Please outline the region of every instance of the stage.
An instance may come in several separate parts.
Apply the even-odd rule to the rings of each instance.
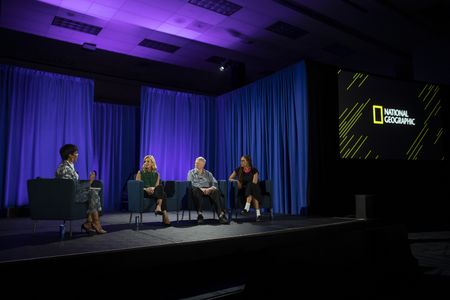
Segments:
[[[212,220],[212,214],[205,214],[205,224],[197,225],[196,214],[192,212],[192,220],[182,220],[176,223],[176,215],[171,212],[172,227],[161,226],[160,218],[148,213],[144,214],[143,223],[137,231],[135,222],[129,224],[129,213],[115,213],[102,216],[102,224],[108,233],[103,235],[80,233],[81,220],[72,222],[73,236],[60,240],[59,229],[60,221],[39,221],[36,232],[32,233],[33,221],[27,218],[16,218],[0,219],[0,268],[15,274],[26,271],[27,277],[39,281],[39,274],[48,271],[69,276],[91,270],[98,270],[102,281],[119,278],[122,284],[148,283],[159,287],[154,296],[169,298],[183,298],[211,292],[236,290],[240,293],[249,292],[269,296],[286,295],[295,288],[295,282],[302,282],[302,289],[317,289],[318,294],[328,292],[318,287],[323,284],[335,287],[335,293],[345,293],[353,289],[356,282],[363,288],[373,289],[377,282],[366,280],[374,275],[382,275],[387,270],[396,276],[404,271],[404,266],[409,264],[410,253],[404,228],[400,225],[348,218],[283,216],[277,216],[271,221],[267,216],[263,222],[254,222],[254,217],[238,217],[238,221],[233,220],[227,225],[220,225],[217,220]],[[281,290],[277,289],[281,285],[286,286]],[[297,276],[286,275],[293,272]],[[192,280],[200,282],[192,285]]]

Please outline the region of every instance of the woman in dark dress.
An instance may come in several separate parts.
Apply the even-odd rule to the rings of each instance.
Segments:
[[[244,208],[241,212],[242,215],[247,215],[250,209],[252,203],[256,211],[256,222],[262,221],[259,204],[262,198],[261,191],[258,184],[258,179],[259,173],[257,169],[253,167],[250,156],[246,155],[241,157],[240,166],[233,171],[229,178],[230,181],[237,181],[238,187],[238,195],[244,199],[245,199],[245,203]]]

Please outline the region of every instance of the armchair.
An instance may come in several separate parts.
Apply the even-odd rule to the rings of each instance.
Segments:
[[[131,223],[133,213],[139,213],[140,215],[139,223],[142,224],[142,213],[154,210],[156,204],[148,198],[144,198],[144,185],[143,181],[129,180],[127,184],[128,190],[128,210],[130,214],[129,222]],[[177,221],[179,221],[179,212],[182,202],[185,197],[188,184],[188,182],[184,181],[161,181],[161,185],[162,184],[167,195],[167,211],[177,211]]]
[[[68,179],[50,179],[38,178],[28,180],[27,185],[31,219],[34,220],[33,225],[33,232],[35,232],[38,220],[61,220],[65,223],[69,220],[69,228],[70,236],[72,236],[71,220],[85,219],[87,207],[85,203],[81,203],[75,202],[75,194],[76,190],[75,181]],[[103,183],[97,180],[91,185],[93,186],[102,188],[99,194],[101,203],[103,208]]]
[[[230,217],[228,211],[229,213],[228,196],[228,181],[226,180],[218,180],[218,185],[220,196],[219,194],[220,198],[221,204],[225,211],[225,213],[228,219]],[[188,216],[190,221],[191,219],[191,211],[193,208],[192,191],[192,187],[189,181],[189,188],[188,209]],[[204,199],[202,205],[203,209],[213,210],[213,218],[215,218],[216,214],[216,213],[208,199]],[[184,215],[184,210],[183,209],[182,220]],[[202,197],[207,198],[207,196]]]

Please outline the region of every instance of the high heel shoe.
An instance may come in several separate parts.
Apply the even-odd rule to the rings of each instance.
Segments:
[[[156,211],[158,210],[156,210],[154,211],[155,215],[163,215],[163,212],[160,210]]]
[[[102,228],[99,226],[98,227],[94,225],[93,226],[93,227],[96,233],[99,234],[104,234],[108,232],[106,231]],[[101,228],[98,228],[99,227]]]
[[[162,224],[164,225],[162,226],[169,227],[171,226],[171,222],[167,219],[168,220],[163,220]]]
[[[83,230],[87,233],[91,233],[95,232],[95,230],[91,228],[87,227],[86,223],[83,223],[81,226],[81,232],[83,232]]]

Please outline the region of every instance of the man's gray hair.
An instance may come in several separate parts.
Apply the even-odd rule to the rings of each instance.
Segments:
[[[206,159],[204,157],[200,156],[196,158],[196,161],[199,160],[203,161],[206,165]]]

